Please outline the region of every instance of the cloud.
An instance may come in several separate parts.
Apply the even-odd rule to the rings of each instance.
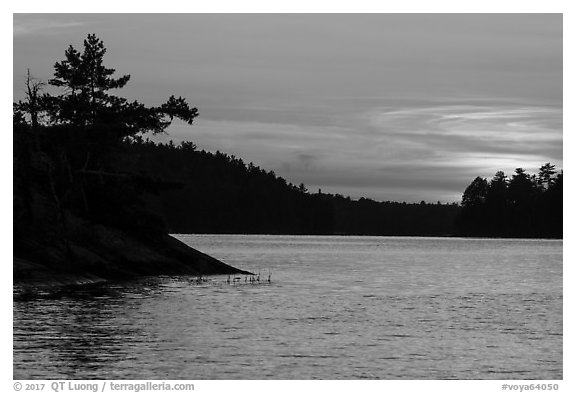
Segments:
[[[85,26],[86,22],[70,21],[61,21],[44,18],[23,18],[15,15],[13,23],[13,36],[25,36],[40,33],[44,34],[51,33],[66,29]]]
[[[504,104],[441,104],[435,103],[411,105],[409,101],[403,101],[398,105],[379,106],[357,113],[332,110],[326,113],[315,113],[315,117],[303,110],[303,115],[294,119],[294,124],[273,122],[267,113],[262,121],[246,121],[201,119],[193,128],[173,127],[170,136],[177,140],[192,139],[201,148],[228,152],[277,173],[295,184],[303,182],[311,189],[321,188],[326,191],[342,193],[347,189],[352,197],[369,197],[382,200],[391,199],[413,201],[459,200],[463,189],[476,176],[491,177],[498,169],[511,173],[515,167],[523,167],[532,172],[547,161],[562,167],[562,110],[554,107]],[[252,118],[258,119],[258,112],[253,112]],[[312,119],[309,125],[302,119]],[[323,116],[330,120],[321,121]]]
[[[494,158],[500,156],[503,162],[511,156],[519,159],[518,165],[531,165],[536,157],[542,160],[562,161],[562,110],[558,108],[541,106],[520,107],[508,104],[496,106],[458,105],[434,106],[422,108],[378,109],[366,114],[367,120],[376,133],[380,132],[382,138],[397,144],[409,144],[411,148],[431,160],[454,162],[455,158],[467,155],[484,155]],[[474,165],[481,165],[480,161]]]

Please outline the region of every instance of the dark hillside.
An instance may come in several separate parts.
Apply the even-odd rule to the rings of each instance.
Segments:
[[[134,140],[129,148],[139,160],[138,167],[143,168],[146,176],[171,183],[175,189],[159,192],[154,200],[149,202],[164,219],[169,230],[178,233],[241,233],[296,234],[388,235],[409,236],[447,236],[455,233],[454,219],[460,208],[454,204],[412,204],[393,202],[376,202],[365,198],[355,201],[343,196],[323,193],[310,193],[303,184],[295,186],[273,172],[268,172],[250,163],[246,165],[241,159],[218,152],[214,153],[198,151],[193,143],[187,142],[177,146],[172,144],[155,144],[149,141]]]

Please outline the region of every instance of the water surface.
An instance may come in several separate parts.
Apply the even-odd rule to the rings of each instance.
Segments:
[[[235,284],[226,284],[228,277],[217,276],[199,284],[191,277],[156,277],[73,290],[27,291],[14,288],[14,379],[360,379],[562,379],[562,241],[540,240],[489,240],[429,238],[203,235],[176,235],[179,239],[228,263],[260,274],[260,284],[251,284],[243,277]]]

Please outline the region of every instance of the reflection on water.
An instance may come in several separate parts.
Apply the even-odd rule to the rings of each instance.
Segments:
[[[198,284],[188,277],[158,277],[71,290],[31,291],[14,288],[14,379],[76,379],[416,379],[562,379],[562,241],[432,239],[361,237],[217,236],[183,236],[179,238],[227,262],[273,277],[271,283],[226,285],[226,277],[212,277],[209,282]]]

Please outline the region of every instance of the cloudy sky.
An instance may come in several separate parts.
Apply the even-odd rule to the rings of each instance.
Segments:
[[[55,61],[61,60],[69,43],[80,49],[87,33],[96,33],[108,48],[107,65],[133,77],[120,94],[155,106],[172,94],[181,95],[198,108],[201,115],[192,127],[176,123],[165,138],[194,141],[202,149],[228,152],[278,174],[296,184],[305,183],[309,189],[380,200],[446,202],[459,201],[464,189],[476,175],[490,178],[499,169],[510,175],[515,167],[523,167],[533,174],[546,161],[562,167],[562,16],[558,14],[275,14],[179,14],[14,14],[14,98],[21,99],[27,67],[36,78],[50,79]]]

